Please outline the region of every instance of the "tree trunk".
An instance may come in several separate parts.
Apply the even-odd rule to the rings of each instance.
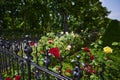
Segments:
[[[67,19],[67,15],[65,13],[63,16],[63,21],[64,33],[67,32],[68,32],[68,28]]]

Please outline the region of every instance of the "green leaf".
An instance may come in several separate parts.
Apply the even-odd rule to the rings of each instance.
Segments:
[[[15,27],[20,28],[23,26],[24,22],[25,21],[22,22],[18,25]]]
[[[114,46],[116,46],[120,43],[116,42],[113,42],[112,45]]]

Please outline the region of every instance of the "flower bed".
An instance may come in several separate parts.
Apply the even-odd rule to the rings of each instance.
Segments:
[[[57,72],[59,72],[60,66],[58,63],[59,63],[60,58],[63,58],[61,59],[62,63],[62,74],[67,76],[72,77],[73,71],[71,70],[73,70],[75,66],[76,56],[80,55],[80,67],[82,71],[83,75],[82,74],[82,79],[89,79],[93,80],[106,79],[110,79],[109,77],[110,75],[113,79],[114,78],[112,74],[114,73],[108,73],[110,72],[109,70],[116,65],[113,65],[113,59],[110,57],[114,55],[114,50],[110,47],[108,46],[104,47],[100,46],[102,45],[102,41],[99,39],[95,41],[97,42],[91,43],[92,44],[88,47],[89,46],[84,47],[84,42],[81,37],[81,36],[72,32],[71,33],[67,33],[67,31],[64,35],[61,31],[61,33],[56,35],[53,33],[48,33],[46,36],[42,36],[38,43],[38,48],[39,64],[42,65],[43,65],[43,58],[45,51],[45,50],[49,50],[48,51],[52,58],[51,64],[49,68],[54,71]],[[33,52],[33,56],[35,53],[36,52]]]
[[[95,41],[97,42],[90,43],[92,44],[88,46],[84,46],[84,42],[82,39],[84,38],[79,35],[72,32],[70,33],[66,32],[64,35],[62,31],[61,33],[57,34],[57,35],[53,33],[49,33],[45,36],[42,36],[38,42],[39,43],[30,42],[30,46],[32,47],[33,51],[31,55],[33,56],[32,62],[37,62],[38,60],[38,64],[41,66],[45,65],[45,56],[47,51],[49,53],[47,54],[50,58],[50,60],[51,60],[49,65],[48,68],[53,71],[69,77],[73,79],[73,75],[76,76],[74,72],[76,68],[75,69],[76,65],[79,66],[81,71],[82,75],[78,76],[83,80],[99,80],[103,79],[107,80],[112,79],[118,79],[120,78],[119,71],[119,61],[120,61],[118,57],[119,57],[119,43],[115,42],[113,43],[111,47],[107,46],[103,47],[102,45],[102,41],[99,39]],[[18,80],[22,77],[19,75],[13,77],[18,79],[15,80]],[[9,76],[4,76],[7,77],[6,80],[11,80]],[[115,75],[115,73],[117,74],[119,75]],[[26,55],[23,56],[26,57]],[[61,71],[63,72],[60,72]]]

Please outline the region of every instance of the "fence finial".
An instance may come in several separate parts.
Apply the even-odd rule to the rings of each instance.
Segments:
[[[77,59],[75,68],[73,70],[73,78],[76,80],[80,80],[80,79],[82,76],[82,70],[80,68],[80,61],[79,63],[80,56],[77,56]]]

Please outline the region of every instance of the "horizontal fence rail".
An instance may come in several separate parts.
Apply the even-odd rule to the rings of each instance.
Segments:
[[[0,39],[0,77],[3,77],[3,79],[0,79],[1,80],[5,80],[4,78],[8,77],[9,76],[13,78],[17,75],[17,77],[20,76],[20,79],[17,80],[80,80],[80,79],[82,75],[82,71],[79,66],[79,61],[76,62],[76,65],[73,71],[72,70],[73,76],[72,78],[62,75],[62,61],[60,61],[60,69],[58,73],[51,70],[49,68],[50,62],[51,64],[50,56],[47,50],[46,50],[45,54],[44,65],[39,65],[38,61],[38,56],[36,56],[36,61],[34,63],[32,60],[33,58],[31,54],[33,50],[32,49],[29,44],[29,40],[28,36],[26,36],[25,41],[21,41],[17,42],[15,40],[13,44],[13,41],[12,43],[7,40],[3,39]],[[37,49],[36,51],[36,55],[37,55]],[[78,59],[80,58],[79,56]],[[8,76],[5,76],[6,75]]]

